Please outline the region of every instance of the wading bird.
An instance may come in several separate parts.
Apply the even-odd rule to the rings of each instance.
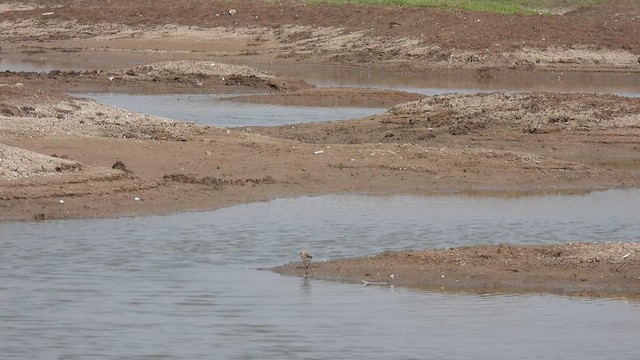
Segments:
[[[303,250],[299,253],[302,263],[303,267],[305,268],[305,272],[309,267],[311,262],[312,256],[311,254],[304,250]]]

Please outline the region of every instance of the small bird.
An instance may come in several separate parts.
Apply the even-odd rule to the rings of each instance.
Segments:
[[[305,269],[305,272],[309,267],[311,262],[312,256],[311,254],[304,250],[301,250],[299,254],[303,265]]]

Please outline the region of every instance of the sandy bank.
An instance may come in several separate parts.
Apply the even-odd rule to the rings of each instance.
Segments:
[[[443,249],[388,252],[369,257],[313,262],[307,270],[298,261],[270,269],[283,275],[306,276],[310,278],[382,286],[399,286],[438,291],[482,293],[547,293],[579,296],[640,298],[640,243],[565,243],[564,244],[523,246],[506,244],[471,246]]]

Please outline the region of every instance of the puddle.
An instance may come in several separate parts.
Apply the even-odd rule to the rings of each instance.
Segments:
[[[283,77],[291,77],[304,80],[319,87],[362,87],[399,90],[423,94],[429,96],[447,93],[469,93],[503,91],[536,91],[593,93],[612,94],[629,97],[640,97],[640,74],[632,74],[601,72],[586,73],[574,72],[525,72],[514,74],[496,72],[481,76],[476,70],[441,70],[419,75],[410,72],[382,71],[373,69],[339,68],[324,66],[297,64],[280,65],[276,64],[262,65],[246,64],[276,73]],[[0,59],[0,70],[46,72],[53,70],[88,70],[102,68],[106,66],[89,66],[85,63],[79,63],[72,60],[64,61],[53,61],[45,59]]]
[[[168,118],[221,127],[262,126],[272,126],[333,120],[344,120],[368,116],[386,111],[382,108],[323,107],[289,106],[235,102],[223,98],[238,95],[194,94],[149,95],[113,93],[81,93],[72,96],[91,98],[101,103],[129,110]]]
[[[640,170],[640,160],[636,157],[631,157],[621,156],[618,154],[608,157],[603,155],[601,156],[597,156],[590,154],[563,154],[556,157],[562,160],[583,163],[597,168],[629,170]]]
[[[3,58],[0,58],[0,72],[8,71],[19,72],[48,72],[54,70],[90,70],[86,67],[87,66],[75,61],[52,62],[45,59],[36,59],[32,58],[19,60],[15,60]]]
[[[515,74],[497,72],[482,76],[475,70],[440,70],[418,75],[410,72],[386,71],[371,69],[351,69],[333,68],[329,66],[301,65],[290,66],[270,64],[257,67],[277,73],[281,76],[299,78],[320,87],[364,87],[390,89],[419,93],[429,96],[446,93],[468,93],[506,91],[538,91],[561,92],[604,93],[630,97],[640,97],[640,75],[632,74],[564,72],[526,72]]]
[[[568,298],[544,295],[510,296],[439,294],[403,289],[369,287],[286,277],[252,268],[296,261],[299,248],[308,248],[318,259],[372,254],[389,249],[454,246],[482,243],[550,243],[564,241],[640,240],[640,190],[618,190],[579,196],[552,196],[505,199],[452,196],[424,198],[402,196],[394,197],[338,196],[306,197],[242,205],[214,211],[134,218],[74,220],[3,224],[0,228],[0,351],[5,359],[168,358],[174,359],[215,358],[402,359],[514,359],[601,358],[632,359],[637,358],[637,335],[640,331],[640,304],[618,300]]]

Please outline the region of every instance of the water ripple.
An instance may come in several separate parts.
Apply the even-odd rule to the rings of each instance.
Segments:
[[[477,198],[449,196],[431,198],[343,196],[307,197],[236,206],[209,212],[133,218],[76,220],[1,224],[0,232],[0,351],[3,359],[234,359],[259,358],[334,359],[513,359],[601,358],[636,359],[637,335],[640,331],[640,304],[620,301],[532,295],[525,296],[440,294],[404,289],[360,286],[286,277],[252,268],[295,261],[300,248],[308,248],[317,259],[369,255],[386,250],[492,243],[549,243],[569,241],[640,241],[640,190],[616,190],[581,196],[552,196],[511,199]]]

